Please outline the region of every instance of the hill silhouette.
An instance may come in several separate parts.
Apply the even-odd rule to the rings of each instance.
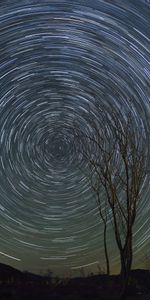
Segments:
[[[102,274],[104,275],[95,275],[87,277],[68,278],[64,278],[60,279],[58,277],[54,278],[51,278],[47,276],[42,276],[30,273],[31,272],[22,272],[8,265],[2,264],[0,262],[0,300],[5,300],[9,299],[16,300],[73,300],[99,300],[97,299],[106,300],[117,300],[118,295],[119,283],[119,275],[113,275],[109,276]],[[147,300],[150,294],[150,272],[147,270],[142,270],[132,270],[130,278],[130,284],[128,288],[128,298],[126,299],[132,300],[136,299],[143,300]]]

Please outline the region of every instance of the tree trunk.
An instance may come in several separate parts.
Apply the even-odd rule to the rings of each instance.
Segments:
[[[121,265],[120,280],[120,286],[121,290],[120,291],[119,300],[125,300],[127,295],[128,278],[129,274],[128,276],[126,261],[126,258],[124,252],[120,254],[121,258]]]
[[[120,252],[121,264],[121,270],[120,274],[121,284],[121,292],[119,300],[125,300],[127,296],[127,290],[129,279],[132,263],[132,233],[130,233],[127,243],[124,249]]]
[[[108,225],[104,224],[104,248],[106,263],[106,274],[109,275],[110,273],[110,271],[109,258],[108,254],[107,245],[106,230],[107,229],[106,226]]]

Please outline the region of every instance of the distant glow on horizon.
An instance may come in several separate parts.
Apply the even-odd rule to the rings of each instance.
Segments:
[[[0,110],[0,262],[6,263],[22,270],[28,270],[38,273],[50,269],[57,274],[63,274],[70,270],[75,271],[83,267],[96,272],[97,261],[103,269],[105,265],[103,241],[103,225],[96,204],[95,196],[85,175],[80,170],[86,170],[86,165],[81,154],[77,157],[75,143],[71,128],[75,125],[86,133],[95,134],[92,125],[92,120],[96,121],[101,129],[103,110],[110,115],[110,121],[105,124],[109,134],[112,138],[111,121],[112,109],[116,113],[121,112],[119,118],[123,121],[130,110],[135,126],[136,132],[141,134],[146,138],[145,151],[148,170],[150,169],[150,66],[149,62],[150,22],[149,14],[150,10],[149,1],[119,0],[112,1],[104,0],[6,0],[0,2]],[[149,173],[145,179],[141,191],[141,199],[134,228],[134,267],[144,266],[143,256],[150,251],[150,182]],[[119,270],[119,257],[115,242],[113,229],[109,219],[108,226],[108,247],[110,258],[111,271]]]

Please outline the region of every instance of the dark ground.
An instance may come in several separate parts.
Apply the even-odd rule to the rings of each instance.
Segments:
[[[43,277],[29,273],[24,273],[14,269],[8,266],[0,264],[0,300],[68,300],[117,300],[119,292],[120,285],[119,284],[119,276],[115,276],[97,275],[89,277],[84,278],[84,277],[70,279],[68,278],[60,280],[56,278]],[[127,300],[150,300],[150,272],[146,270],[132,270],[130,278],[130,284],[128,288],[128,295]]]

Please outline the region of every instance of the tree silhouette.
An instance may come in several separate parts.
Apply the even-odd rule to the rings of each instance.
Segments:
[[[111,120],[109,115],[105,114],[100,128],[96,122],[92,121],[91,126],[93,128],[94,134],[86,134],[75,127],[75,139],[79,139],[82,144],[80,147],[82,154],[88,165],[88,170],[92,188],[94,188],[97,195],[98,204],[100,215],[103,221],[101,201],[105,202],[105,208],[109,207],[111,214],[111,219],[114,231],[116,243],[119,250],[121,270],[120,271],[123,286],[120,299],[125,299],[125,291],[127,286],[133,258],[133,226],[135,222],[137,212],[137,208],[141,198],[141,191],[143,182],[146,177],[146,158],[144,148],[145,142],[144,138],[137,129],[131,115],[127,115],[125,119],[120,121],[119,116],[114,113],[111,114]],[[106,124],[111,122],[111,133]],[[101,198],[100,189],[103,191],[103,199],[99,199]],[[107,217],[105,220],[107,226]]]

